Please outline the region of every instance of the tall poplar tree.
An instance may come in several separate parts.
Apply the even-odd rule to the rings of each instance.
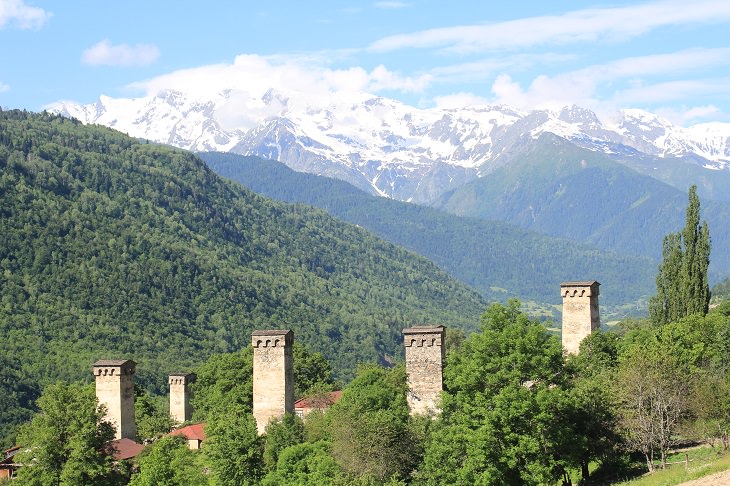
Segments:
[[[700,202],[697,193],[697,188],[694,184],[689,190],[685,227],[681,232],[668,234],[663,240],[663,257],[656,280],[657,288],[657,295],[651,298],[649,306],[651,322],[662,325],[688,315],[697,314],[707,314],[709,307],[710,294],[708,280],[708,271],[711,246],[708,224],[700,219]]]

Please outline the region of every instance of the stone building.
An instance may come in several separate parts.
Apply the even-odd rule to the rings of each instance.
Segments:
[[[282,419],[286,413],[294,413],[293,343],[293,332],[289,330],[257,330],[252,333],[253,361],[253,414],[256,421],[259,434],[263,434],[271,419]]]
[[[196,375],[193,373],[178,373],[169,375],[170,397],[169,395],[170,405],[170,416],[174,422],[179,424],[190,420],[192,415],[192,408],[190,402],[190,394],[189,385],[195,381]]]
[[[107,411],[106,419],[112,423],[116,430],[115,439],[127,438],[134,440],[136,436],[136,430],[134,397],[134,377],[136,362],[129,360],[98,360],[93,366],[92,370],[95,377],[96,387],[96,396],[99,403],[105,406]]]
[[[565,351],[571,354],[578,354],[581,341],[592,333],[600,328],[600,319],[598,298],[600,284],[596,281],[586,281],[582,282],[561,282],[562,308],[562,344]]]
[[[443,368],[445,353],[445,326],[426,327],[426,326],[403,329],[408,388],[407,399],[411,415],[432,415],[438,412],[438,404],[443,387]]]

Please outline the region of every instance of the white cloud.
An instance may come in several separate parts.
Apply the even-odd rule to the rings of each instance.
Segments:
[[[6,92],[10,90],[10,86],[2,82],[0,82],[0,93],[2,93]]]
[[[236,57],[232,64],[219,64],[181,70],[129,85],[134,89],[140,89],[149,94],[155,94],[160,91],[170,89],[201,95],[208,95],[231,89],[251,93],[255,96],[260,96],[269,89],[300,93],[306,98],[329,98],[333,93],[374,92],[385,90],[395,90],[409,92],[420,92],[431,82],[432,77],[426,74],[415,77],[405,77],[380,65],[369,71],[361,67],[354,67],[339,69],[327,68],[318,57],[270,57],[255,55],[241,55]]]
[[[403,76],[381,65],[369,70],[359,67],[337,69],[329,68],[319,56],[294,57],[280,56],[238,55],[231,64],[216,64],[181,70],[129,85],[129,89],[141,91],[147,96],[152,96],[166,90],[176,90],[201,99],[217,99],[216,114],[218,121],[228,129],[237,128],[249,128],[264,118],[279,115],[293,109],[305,109],[309,106],[323,106],[335,100],[359,100],[367,93],[376,93],[382,91],[422,92],[433,79],[428,74],[412,77]],[[275,98],[264,101],[264,95],[271,90],[284,102]]]
[[[531,54],[525,53],[499,57],[492,57],[469,62],[436,67],[428,70],[428,74],[433,77],[433,82],[446,83],[457,83],[481,81],[493,79],[496,74],[511,70],[522,70],[539,66],[554,66],[560,63],[574,60],[576,56],[571,54]]]
[[[113,45],[108,39],[104,39],[84,51],[81,59],[83,63],[93,66],[98,66],[102,65],[128,67],[149,65],[153,63],[158,59],[160,54],[159,50],[156,46],[147,44],[139,44],[132,46],[125,44]]]
[[[599,111],[611,111],[619,107],[651,104],[684,100],[697,95],[709,95],[724,96],[727,91],[727,80],[692,80],[674,79],[669,81],[653,82],[654,77],[676,78],[704,67],[730,64],[730,48],[693,49],[667,54],[633,57],[550,76],[544,75],[536,76],[526,88],[506,74],[499,75],[492,85],[493,101],[523,109],[546,108],[559,108],[566,105],[574,104]],[[610,88],[610,95],[603,94],[604,88]]]
[[[730,20],[730,2],[721,2],[714,0],[698,0],[689,5],[684,1],[666,0],[622,7],[574,10],[561,15],[530,17],[500,22],[430,29],[407,34],[389,36],[378,40],[371,44],[369,49],[375,51],[390,51],[409,48],[440,48],[446,51],[464,54],[503,49],[525,48],[547,44],[562,45],[579,42],[597,41],[602,39],[614,41],[632,38],[657,28],[695,23],[712,23]]]
[[[462,92],[442,96],[438,96],[433,99],[436,108],[441,109],[457,109],[477,105],[484,105],[489,103],[487,99],[476,95],[472,93]]]
[[[676,125],[687,126],[709,118],[713,118],[721,114],[721,110],[717,107],[713,105],[706,105],[704,106],[698,106],[690,108],[661,108],[655,111],[657,114],[669,120]]]
[[[25,4],[24,0],[0,0],[0,29],[13,22],[21,29],[38,29],[51,18],[52,14],[38,7],[33,7]]]

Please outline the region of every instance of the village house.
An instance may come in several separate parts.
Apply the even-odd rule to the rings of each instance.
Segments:
[[[179,436],[183,437],[187,440],[189,449],[193,450],[197,450],[201,448],[203,443],[206,439],[205,428],[206,423],[198,423],[189,425],[173,431],[167,435],[174,436]]]
[[[315,410],[321,411],[325,410],[338,401],[342,395],[342,391],[338,391],[326,392],[302,398],[296,401],[294,407],[296,415],[303,419],[310,413]]]

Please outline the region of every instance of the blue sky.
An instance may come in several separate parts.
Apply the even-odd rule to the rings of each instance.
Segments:
[[[267,87],[325,94],[362,91],[388,96],[418,107],[467,105],[477,103],[503,103],[520,109],[555,108],[574,103],[603,113],[620,108],[640,108],[655,112],[683,125],[707,121],[730,121],[730,2],[718,0],[628,2],[532,1],[493,2],[404,0],[400,1],[193,1],[0,0],[0,107],[38,110],[60,99],[92,104],[101,95],[117,98],[146,96],[166,88],[203,93],[232,86],[254,94]]]

